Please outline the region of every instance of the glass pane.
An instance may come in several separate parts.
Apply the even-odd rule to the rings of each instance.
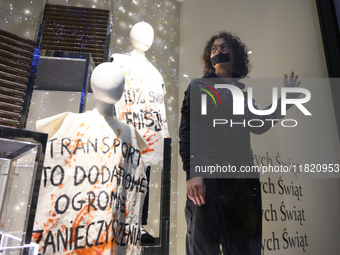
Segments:
[[[54,91],[34,90],[32,96],[29,114],[28,115],[26,129],[34,131],[36,130],[36,120],[42,119],[59,114],[65,112],[72,112],[76,113],[79,112],[80,103],[81,97],[81,92],[66,92]]]
[[[29,142],[12,140],[0,138],[0,175],[0,181],[1,185],[0,192],[1,203],[0,208],[0,225],[1,247],[11,246],[19,246],[23,244],[26,233],[26,229],[28,220],[28,212],[30,209],[30,205],[33,185],[35,178],[37,151],[38,145]]]

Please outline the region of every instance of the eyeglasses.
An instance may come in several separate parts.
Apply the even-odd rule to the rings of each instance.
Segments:
[[[226,53],[230,50],[230,46],[226,43],[224,43],[218,46],[219,45],[213,45],[211,48],[211,53],[215,53],[218,49],[219,47],[222,53]]]

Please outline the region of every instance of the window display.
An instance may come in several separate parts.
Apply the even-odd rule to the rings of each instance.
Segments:
[[[281,97],[282,74],[293,70],[300,75],[301,87],[309,90],[311,96],[305,106],[312,115],[307,117],[298,107],[291,107],[275,126],[259,136],[250,134],[250,140],[252,152],[248,159],[255,169],[310,169],[307,179],[301,174],[287,178],[279,172],[274,176],[262,176],[255,185],[262,198],[262,241],[255,244],[261,247],[260,254],[301,255],[337,254],[340,246],[337,240],[339,226],[340,200],[339,155],[340,151],[337,126],[336,89],[339,80],[328,80],[329,70],[335,70],[337,65],[333,66],[328,57],[336,57],[337,45],[332,44],[324,34],[323,26],[329,29],[330,35],[334,35],[333,21],[325,22],[335,14],[321,7],[334,0],[273,1],[269,0],[253,1],[195,1],[183,0],[138,1],[48,0],[49,4],[91,8],[91,13],[96,13],[96,8],[109,10],[109,29],[99,44],[110,41],[104,48],[99,47],[98,53],[105,51],[105,59],[113,58],[123,70],[127,79],[121,107],[116,107],[117,118],[123,117],[122,122],[135,128],[142,139],[145,133],[140,133],[144,127],[157,135],[143,139],[149,145],[142,157],[160,152],[164,148],[150,144],[165,137],[171,137],[171,192],[170,196],[168,250],[159,251],[158,240],[141,248],[142,255],[153,254],[150,247],[158,254],[186,254],[186,242],[187,226],[185,216],[185,208],[187,196],[186,175],[179,154],[178,136],[181,107],[185,91],[192,80],[201,77],[204,66],[200,59],[206,40],[219,31],[226,30],[241,38],[250,49],[245,53],[253,66],[249,78],[241,80],[249,96],[249,87],[253,87],[252,95],[261,110],[274,102],[273,87],[277,88],[277,98]],[[3,2],[0,13],[1,29],[15,33],[33,40],[41,22],[46,1],[35,0],[24,3],[8,0]],[[79,112],[80,95],[67,95],[63,92],[44,92],[39,94],[35,90],[34,105],[30,107],[29,115],[37,117],[30,124],[32,131],[37,120],[65,112]],[[159,227],[163,220],[159,208],[163,208],[161,175],[165,173],[161,164],[147,163],[150,167],[149,200],[143,207],[147,212],[148,220],[145,230],[156,238],[166,234]],[[79,39],[74,44],[86,51],[97,45],[98,39],[96,31],[100,29],[91,17],[74,13],[89,30],[90,34],[84,38],[80,29],[73,30],[70,16],[57,14],[67,24],[59,30],[53,29],[59,25],[54,23],[53,12],[49,24],[59,45],[68,46],[70,37]],[[131,42],[131,29],[140,22],[150,24],[154,33],[151,47],[143,52],[143,61],[138,62],[140,55]],[[93,139],[82,139],[78,144],[64,139],[62,157],[76,153],[105,151],[107,140]],[[70,210],[73,197],[75,206],[86,206],[84,202],[92,201],[90,208],[99,210],[96,191],[87,190],[85,199],[70,193]],[[79,249],[71,251],[82,253],[86,232],[85,224],[81,223],[71,231]],[[79,167],[76,182],[84,181],[76,187],[96,180],[96,168],[84,168],[85,176]],[[214,141],[222,146],[222,151],[228,150],[237,151],[237,144],[231,145],[235,140],[242,138],[225,139],[223,130]],[[66,238],[66,232],[57,231],[54,240],[49,233],[45,255],[52,249],[53,243],[62,247]],[[92,122],[98,120],[94,106],[94,95],[90,91],[85,109]],[[210,92],[206,93],[209,112],[210,102],[213,110],[222,107],[215,93],[207,87],[201,87]],[[223,116],[217,125],[226,129],[232,125],[229,116]],[[245,126],[261,126],[261,118],[246,119]],[[147,64],[154,67],[154,73],[146,78],[140,78],[152,72],[140,72]],[[213,48],[212,52],[227,51],[229,46],[221,44]],[[227,211],[218,206],[219,214],[214,211],[223,226],[221,213]],[[206,204],[201,206],[191,206],[203,210],[211,197],[206,191]],[[96,223],[89,226],[88,232],[95,231],[101,225]],[[248,206],[248,197],[239,197],[244,208]],[[102,192],[99,206],[106,205],[106,196]],[[159,157],[148,157],[149,161],[162,161],[162,152]],[[69,186],[70,192],[76,192],[73,175],[73,181]],[[61,202],[67,203],[66,196],[57,201],[62,211]],[[218,62],[229,58],[221,56],[212,60]],[[62,171],[57,167],[53,174],[56,178]],[[88,243],[94,249],[96,242],[88,238]],[[155,87],[148,86],[149,77],[153,79]],[[63,77],[76,77],[75,70]],[[222,198],[228,203],[228,197],[223,197],[228,191],[222,190]],[[151,38],[149,32],[144,32],[142,38]],[[13,60],[13,71],[15,74],[17,63]],[[103,221],[103,229],[109,226],[110,221],[106,221],[107,225]],[[73,114],[68,114],[63,121],[72,118]],[[254,222],[250,216],[248,223],[251,227]],[[59,33],[70,28],[72,33]],[[57,146],[57,139],[49,145]],[[153,110],[164,105],[164,110]],[[55,199],[64,194],[59,191]],[[251,108],[252,104],[248,101],[246,107]],[[46,185],[51,181],[47,174]],[[317,173],[329,170],[333,173]],[[68,227],[68,238],[72,227]],[[54,179],[55,185],[61,179]],[[208,243],[206,238],[201,243]],[[76,244],[72,241],[73,250]],[[93,176],[89,179],[89,171]]]

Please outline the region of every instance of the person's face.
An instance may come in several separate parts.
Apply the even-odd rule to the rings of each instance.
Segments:
[[[230,62],[218,63],[214,66],[213,66],[215,69],[219,67],[219,68],[226,69],[232,71],[233,71],[234,65],[233,53],[232,50],[227,42],[224,38],[218,38],[213,42],[211,50],[210,58],[212,58],[217,55],[220,54],[222,54],[229,53],[230,57]]]

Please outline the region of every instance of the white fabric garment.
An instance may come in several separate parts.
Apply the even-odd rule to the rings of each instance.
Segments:
[[[144,201],[147,183],[140,151],[139,151],[136,139],[136,133],[132,126],[126,124],[114,118],[105,118],[99,114],[97,109],[83,114],[63,113],[37,122],[37,130],[50,134],[49,136],[42,175],[34,227],[33,240],[40,245],[39,254],[140,254],[141,222],[141,207]]]
[[[147,145],[147,146],[142,152],[144,162],[148,165],[156,164],[163,159],[163,147],[164,139],[169,137],[164,100],[165,90],[164,82],[162,76],[158,71],[145,57],[137,56],[134,51],[126,55],[122,54],[112,54],[113,61],[119,65],[124,71],[126,78],[124,93],[121,99],[115,105],[117,119],[134,126]]]

